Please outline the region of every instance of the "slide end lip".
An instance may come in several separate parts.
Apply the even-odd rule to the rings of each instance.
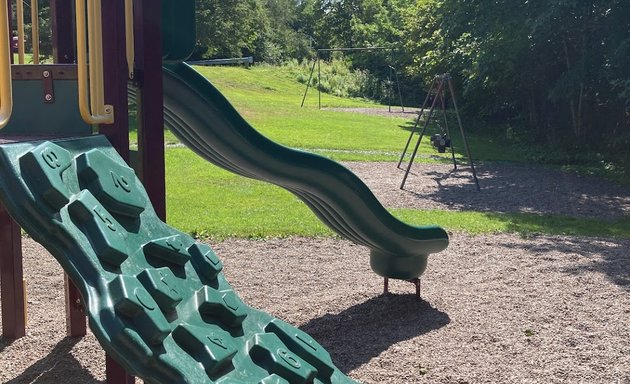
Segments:
[[[370,252],[370,266],[375,273],[383,277],[395,279],[408,280],[418,278],[423,274],[427,267],[428,261],[428,254],[422,254],[411,256],[402,257],[391,253],[372,249]]]

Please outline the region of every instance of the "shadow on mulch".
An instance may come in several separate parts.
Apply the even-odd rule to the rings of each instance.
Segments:
[[[584,239],[572,237],[570,238],[565,238],[560,241],[534,245],[536,253],[550,252],[555,251],[568,255],[576,254],[582,257],[579,261],[579,264],[562,270],[565,273],[576,275],[582,275],[592,273],[600,273],[606,276],[614,284],[630,292],[630,258],[627,252],[630,245],[630,241],[624,240],[585,238]],[[507,247],[516,248],[521,248],[527,251],[532,251],[532,246],[523,244],[506,244]],[[597,254],[597,260],[592,256]]]
[[[450,323],[450,319],[447,314],[438,310],[425,301],[417,301],[415,295],[395,295],[389,294],[373,298],[365,302],[349,308],[338,314],[328,314],[310,321],[299,328],[311,335],[329,351],[336,365],[344,372],[350,371],[366,363],[400,341],[408,340],[440,328]]]
[[[12,341],[12,340],[7,339],[2,335],[0,335],[0,353],[4,351],[7,347],[11,345]]]
[[[476,166],[481,191],[477,193],[470,166],[458,161],[458,167],[447,172],[423,171],[422,164],[414,165],[413,177],[430,179],[437,187],[435,191],[414,192],[414,187],[409,181],[405,187],[406,192],[417,198],[433,200],[447,206],[451,209],[487,212],[527,212],[544,213],[576,217],[591,217],[613,219],[623,217],[628,208],[629,188],[598,178],[588,178],[577,175],[539,166],[520,166],[499,164]]]
[[[19,376],[5,383],[8,384],[56,384],[60,383],[71,384],[75,383],[79,384],[102,384],[102,381],[98,380],[93,376],[72,356],[71,351],[75,344],[81,340],[80,338],[65,338],[55,346],[55,348],[45,357],[29,367]]]

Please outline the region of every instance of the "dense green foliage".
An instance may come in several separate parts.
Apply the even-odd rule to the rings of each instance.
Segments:
[[[630,104],[630,73],[625,63],[630,57],[630,3],[620,0],[535,2],[518,0],[504,0],[491,2],[442,0],[418,2],[410,9],[405,28],[414,39],[404,42],[416,65],[408,68],[426,78],[431,73],[451,71],[464,93],[468,113],[483,117],[513,121],[517,132],[534,140],[548,142],[570,160],[580,160],[580,153],[585,150],[604,151],[620,151],[630,143],[628,108]]]
[[[194,58],[215,58],[236,57],[252,55],[256,57],[257,61],[265,61],[269,63],[279,63],[290,58],[297,58],[301,59],[310,55],[310,49],[308,37],[303,33],[297,25],[297,6],[294,0],[197,0],[197,21],[198,43]]]
[[[394,50],[348,55],[354,66],[379,79],[386,79],[388,65],[392,64],[402,71],[406,102],[417,104],[423,99],[422,91],[435,74],[451,72],[468,118],[498,121],[508,129],[496,134],[508,134],[526,142],[544,144],[545,150],[530,153],[533,160],[569,164],[588,164],[618,169],[621,173],[630,163],[630,151],[625,150],[630,143],[630,66],[624,65],[630,58],[630,2],[622,0],[556,0],[552,2],[535,2],[524,0],[499,0],[490,2],[477,0],[263,0],[231,1],[199,0],[200,42],[209,57],[251,54],[259,61],[277,62],[290,58],[301,59],[309,57],[309,48],[387,46]],[[335,92],[322,78],[320,88]]]

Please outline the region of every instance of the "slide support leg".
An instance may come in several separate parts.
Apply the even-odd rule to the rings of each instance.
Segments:
[[[21,230],[17,223],[10,217],[0,202],[0,291],[2,310],[2,334],[5,338],[16,339],[25,336],[26,318],[26,299],[25,286],[23,276],[23,269],[21,243]]]
[[[134,384],[135,380],[134,376],[128,375],[124,369],[113,359],[107,355],[106,358],[106,372],[107,384]]]
[[[414,284],[414,285],[416,289],[416,299],[421,302],[421,282],[420,278],[414,278],[416,279],[405,280],[407,281]],[[383,294],[388,294],[389,292],[389,278],[385,277],[384,280],[384,290]]]
[[[82,337],[86,335],[87,328],[86,325],[86,317],[82,303],[82,300],[79,291],[65,273],[64,276],[64,286],[66,306],[66,319],[67,335],[70,337]]]

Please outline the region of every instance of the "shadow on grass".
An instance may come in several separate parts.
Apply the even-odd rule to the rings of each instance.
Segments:
[[[398,125],[398,127],[402,130],[409,132],[410,132],[415,129],[413,128],[415,127],[416,134],[419,134],[419,132],[422,128],[423,124],[422,120],[417,128],[416,125],[416,121],[417,117],[415,117],[411,120],[410,120]],[[415,137],[415,140],[417,140],[417,135],[413,137]]]
[[[5,383],[8,384],[57,384],[61,383],[68,384],[100,384],[104,383],[94,377],[72,356],[71,351],[75,344],[81,340],[80,338],[65,338],[55,346],[55,348],[45,357],[27,368],[24,372],[14,379]]]
[[[336,365],[344,372],[350,371],[366,363],[400,341],[408,340],[440,328],[448,324],[451,320],[447,314],[432,307],[429,303],[422,301],[417,301],[415,295],[383,295],[369,300],[334,315],[327,315],[311,320],[300,328],[311,335],[329,351]]]

